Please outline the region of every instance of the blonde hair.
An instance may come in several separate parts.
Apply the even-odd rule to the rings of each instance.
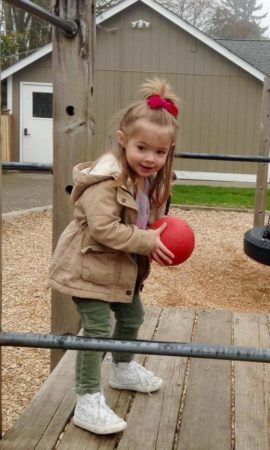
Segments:
[[[174,115],[164,108],[159,108],[155,109],[151,108],[147,102],[148,97],[154,95],[158,95],[163,98],[172,102],[177,106],[178,99],[167,81],[159,78],[145,80],[147,81],[140,86],[140,100],[133,103],[123,110],[121,112],[120,120],[118,120],[118,127],[126,136],[130,137],[136,129],[136,121],[144,119],[158,125],[171,127],[173,131],[171,138],[172,144],[167,156],[165,164],[156,175],[154,178],[149,195],[150,202],[154,207],[159,207],[165,203],[170,193],[172,181],[172,168],[178,125],[177,119]],[[135,182],[135,175],[127,162],[125,154],[125,149],[118,143],[112,150],[112,151],[122,167],[122,174],[114,181],[114,186],[118,186],[125,183],[129,177]]]

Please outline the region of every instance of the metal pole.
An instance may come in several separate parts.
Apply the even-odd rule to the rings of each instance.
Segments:
[[[225,154],[218,154],[198,153],[194,153],[184,152],[182,153],[176,153],[175,156],[176,158],[191,159],[198,159],[215,160],[236,161],[251,162],[270,163],[270,157],[266,156],[252,156]]]
[[[266,348],[261,348],[199,344],[194,344],[174,342],[157,341],[129,340],[124,341],[102,338],[90,338],[78,336],[64,335],[57,335],[2,332],[0,335],[0,345],[5,346],[14,346],[44,348],[79,350],[89,350],[115,352],[119,351],[124,352],[146,354],[174,356],[204,358],[212,359],[231,360],[259,362],[270,362],[270,349]]]
[[[42,19],[63,30],[66,36],[70,37],[74,37],[78,31],[78,25],[75,20],[67,19],[62,19],[55,15],[54,15],[45,9],[33,3],[28,0],[4,0],[8,3],[12,5],[20,8],[27,12],[36,16]]]
[[[33,163],[13,162],[2,162],[1,167],[2,165],[2,170],[16,170],[37,171],[42,171],[51,172],[52,174],[53,169],[51,164],[37,163]]]
[[[254,157],[238,155],[217,155],[190,153],[176,153],[175,156],[177,158],[192,159],[201,159],[224,160],[240,161],[251,162],[259,162],[270,163],[270,157]],[[53,168],[51,164],[39,163],[15,162],[9,161],[7,162],[3,161],[2,164],[2,170],[28,170],[47,171],[52,172]]]

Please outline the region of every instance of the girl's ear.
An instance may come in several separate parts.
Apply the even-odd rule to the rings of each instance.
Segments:
[[[118,144],[119,144],[123,147],[125,147],[126,143],[126,140],[125,135],[122,130],[118,129],[116,132],[116,137]]]

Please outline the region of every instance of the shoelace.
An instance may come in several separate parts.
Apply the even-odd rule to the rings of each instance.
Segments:
[[[152,372],[148,371],[147,369],[143,368],[145,371],[143,376],[142,373],[142,367],[134,361],[133,361],[129,364],[131,364],[139,379],[141,384],[147,393],[151,396],[151,392],[149,390],[149,385],[145,383],[145,382],[153,376]]]
[[[106,420],[110,417],[114,419],[115,415],[111,409],[108,406],[105,401],[105,398],[102,392],[98,401],[99,409],[99,415],[102,421],[105,419],[105,423],[108,421]]]

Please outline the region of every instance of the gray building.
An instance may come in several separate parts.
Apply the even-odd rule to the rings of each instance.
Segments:
[[[259,153],[259,125],[261,100],[264,77],[270,74],[270,41],[250,41],[214,40],[186,22],[153,0],[124,0],[97,18],[97,43],[95,83],[95,107],[96,131],[91,153],[96,157],[106,150],[106,139],[109,129],[109,121],[116,112],[135,98],[139,84],[147,78],[157,75],[165,78],[172,84],[181,100],[180,131],[177,147],[178,152],[191,152],[254,155]],[[52,45],[48,45],[2,72],[2,79],[7,80],[8,104],[13,116],[13,142],[11,159],[16,161],[52,162],[52,126],[51,109],[52,87],[51,57]],[[257,165],[253,163],[187,160],[177,159],[174,167],[179,178],[188,179],[232,181],[255,181]]]

